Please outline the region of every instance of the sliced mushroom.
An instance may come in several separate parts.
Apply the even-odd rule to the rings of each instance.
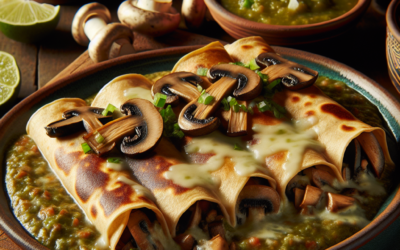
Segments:
[[[382,173],[383,173],[385,161],[382,149],[378,141],[375,136],[372,132],[364,132],[357,137],[357,139],[360,143],[361,146],[363,150],[366,154],[371,164],[375,174],[379,179]]]
[[[290,180],[286,187],[286,196],[287,196],[289,200],[293,200],[295,197],[294,189],[296,188],[305,189],[308,184],[309,186],[310,182],[310,178],[302,172],[300,172]]]
[[[301,189],[296,187],[295,189],[294,187],[294,204],[296,208],[300,208],[300,206],[304,198],[305,192],[305,190]]]
[[[313,184],[317,187],[321,188],[325,185],[329,185],[329,186],[333,187],[334,180],[337,179],[327,171],[320,169],[313,168],[309,168],[303,171],[309,176],[309,177]]]
[[[181,250],[192,250],[195,246],[197,243],[195,238],[190,234],[180,234],[174,238],[174,240],[181,248]]]
[[[230,111],[227,133],[228,136],[243,136],[247,134],[247,116],[248,118],[247,112],[246,112],[242,110],[241,109],[237,112],[234,111],[234,107],[230,107]],[[247,106],[247,105],[246,101],[238,101],[238,105],[239,104]]]
[[[138,99],[130,99],[121,106],[121,112],[127,116],[125,116],[115,120],[99,128],[95,131],[83,137],[85,140],[97,154],[102,154],[109,151],[122,139],[121,148],[122,152],[129,155],[140,154],[152,149],[157,144],[161,137],[163,129],[163,124],[162,117],[152,103],[146,100],[137,98]],[[102,141],[98,140],[99,134],[102,138]]]
[[[197,29],[201,27],[204,21],[207,10],[207,7],[204,1],[205,0],[183,0],[182,5],[181,13],[184,18],[186,26],[190,29]]]
[[[201,220],[202,210],[201,212],[200,204],[198,201],[195,206],[194,211],[193,211],[190,219],[189,228],[195,227],[198,226]]]
[[[327,209],[331,212],[337,212],[350,206],[354,204],[355,203],[355,199],[354,198],[343,195],[331,193],[327,193],[328,198],[328,202]]]
[[[197,87],[199,85],[205,89],[211,86],[211,83],[199,76],[195,74],[188,72],[175,72],[177,73],[172,73],[165,76],[160,79],[153,85],[152,90],[152,94],[153,98],[156,93],[161,93],[167,96],[166,104],[174,104],[181,98],[188,102],[199,99],[200,92]]]
[[[308,208],[306,207],[311,206],[315,207],[318,203],[320,199],[322,194],[322,190],[319,189],[310,185],[307,185],[303,199],[303,200],[299,206],[299,207],[304,208]]]
[[[221,220],[216,220],[218,221],[214,221],[208,224],[208,228],[209,236],[212,238],[218,235],[225,239],[225,230],[223,225],[223,221]]]
[[[99,3],[90,3],[82,6],[78,11],[74,17],[71,28],[73,37],[79,44],[84,46],[88,45],[90,40],[89,55],[94,62],[103,61],[123,55],[134,53],[135,51],[133,47],[133,34],[128,27],[121,24],[107,24],[111,22],[111,15],[108,9],[103,5]]]
[[[283,85],[287,88],[292,90],[296,90],[307,87],[311,85],[315,82],[318,77],[318,72],[297,63],[287,60],[275,53],[271,52],[267,52],[259,55],[256,59],[257,64],[262,68],[265,68],[261,72],[269,76],[269,81],[271,82],[277,79],[281,79]]]
[[[254,217],[259,217],[255,213],[263,217],[267,213],[275,213],[279,211],[280,203],[280,198],[276,190],[270,187],[262,185],[246,185],[243,189],[239,195],[236,206],[236,212],[237,216],[245,215],[246,217],[251,214]],[[243,224],[245,221],[238,221],[239,224]],[[250,211],[250,210],[254,209],[254,212]]]
[[[210,243],[209,245],[211,250],[229,250],[229,245],[227,241],[220,235],[218,235],[214,237],[208,242]]]
[[[219,124],[218,118],[211,116],[219,106],[222,99],[232,93],[238,100],[248,100],[254,98],[260,94],[262,89],[259,75],[249,69],[237,65],[225,64],[220,64],[212,67],[208,72],[208,78],[215,83],[205,91],[206,93],[214,98],[213,102],[209,105],[201,104],[194,100],[187,104],[181,111],[178,121],[180,128],[189,135],[194,136],[204,135],[211,132],[217,128]]]
[[[356,174],[361,163],[361,148],[359,143],[357,139],[353,139],[346,149],[343,161],[347,165],[346,167],[343,163],[344,166],[342,170],[342,175],[343,179],[348,181],[352,179]]]
[[[160,250],[165,249],[162,245],[155,236],[157,236],[153,228],[153,224],[146,215],[145,213],[139,210],[133,210],[129,218],[128,224],[127,226],[139,249]]]
[[[89,134],[106,123],[112,120],[112,116],[103,116],[102,113],[104,109],[100,108],[85,106],[87,107],[80,107],[70,110],[65,111],[62,115],[64,119],[57,121],[51,123],[45,127],[46,132],[49,137],[60,137],[74,133],[79,131],[84,128]]]
[[[139,8],[137,0],[128,0],[123,2],[122,2],[118,9],[118,17],[121,22],[122,23],[128,26],[131,30],[148,35],[155,36],[161,36],[168,33],[173,31],[178,28],[180,20],[180,15],[172,6],[165,12],[160,12],[155,9],[151,5],[145,4],[140,6],[145,7],[145,8]],[[144,9],[148,6],[154,9]],[[155,0],[147,0],[153,2]]]

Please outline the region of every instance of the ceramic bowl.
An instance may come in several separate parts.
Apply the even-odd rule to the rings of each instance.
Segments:
[[[393,0],[389,5],[386,14],[387,29],[386,48],[386,55],[389,74],[391,80],[396,89],[400,92],[400,29],[399,25],[400,17],[400,0]]]
[[[0,121],[0,173],[2,185],[0,185],[0,226],[7,235],[23,249],[47,250],[47,248],[38,243],[20,224],[13,214],[5,185],[5,157],[7,150],[18,137],[25,133],[25,127],[29,118],[37,109],[50,102],[63,97],[71,97],[86,98],[98,92],[107,82],[120,75],[130,73],[136,73],[147,74],[160,71],[171,70],[176,62],[184,55],[200,47],[201,46],[191,46],[187,47],[177,47],[150,51],[121,57],[96,64],[84,70],[61,79],[43,88],[26,98],[5,115]],[[400,140],[400,105],[389,93],[368,77],[348,67],[333,60],[317,55],[288,48],[274,47],[274,49],[283,56],[318,71],[322,75],[344,82],[351,87],[357,90],[378,107],[388,126],[389,133],[394,135],[388,138],[392,156],[398,154],[397,145]],[[329,249],[355,249],[362,246],[362,250],[383,249],[399,249],[398,236],[400,232],[400,220],[395,221],[400,212],[400,192],[398,186],[390,195],[372,222],[356,234]],[[389,228],[385,230],[394,220],[395,222]],[[0,250],[2,245],[0,240]]]
[[[220,0],[204,0],[215,21],[228,33],[233,37],[237,39],[249,36],[260,36],[264,38],[268,44],[275,45],[294,45],[315,42],[327,39],[341,34],[357,23],[370,4],[371,0],[359,0],[357,4],[348,12],[336,18],[326,21],[318,23],[305,25],[271,25],[248,20],[238,16],[228,11],[220,4]]]

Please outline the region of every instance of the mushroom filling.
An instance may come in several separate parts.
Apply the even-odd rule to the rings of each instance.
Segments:
[[[160,250],[165,249],[166,245],[164,247],[159,239],[165,238],[165,237],[160,225],[157,220],[156,216],[153,211],[144,208],[144,209],[133,210],[130,215],[128,223],[118,243],[117,242],[116,250],[129,250],[133,248],[155,250]]]
[[[84,129],[89,133],[92,132],[106,123],[112,120],[112,116],[103,116],[102,113],[104,109],[100,108],[91,107],[85,106],[87,107],[80,107],[70,110],[65,111],[62,115],[64,119],[51,123],[45,127],[46,132],[48,136],[53,137],[60,137],[68,135]]]
[[[208,238],[212,238],[217,235],[221,235],[225,239],[225,230],[223,224],[223,216],[221,211],[218,205],[214,203],[207,201],[201,200],[192,205],[181,217],[178,222],[176,229],[176,235],[177,235],[174,239],[177,244],[181,246],[182,250],[192,250],[195,245],[197,245],[197,241],[194,234],[192,235],[193,230],[198,230]],[[196,235],[200,235],[197,232]]]
[[[362,173],[368,174],[372,174],[378,178],[382,175],[384,168],[385,163],[382,149],[373,133],[369,132],[364,132],[351,142],[347,148],[344,157],[343,162],[342,175],[343,179],[348,181],[353,180],[358,181]]]
[[[239,195],[236,206],[236,214],[237,224],[241,225],[247,221],[251,222],[258,221],[264,218],[265,215],[269,213],[276,213],[279,211],[280,203],[280,198],[276,190],[270,186],[269,181],[265,179],[257,177],[251,177]]]
[[[337,212],[347,208],[356,203],[356,199],[347,195],[351,195],[348,191],[348,189],[337,190],[335,183],[336,179],[325,166],[318,166],[306,169],[297,174],[288,184],[286,188],[286,195],[289,200],[293,202],[295,207],[299,210],[301,214],[308,215],[313,215],[317,209],[320,209],[325,206],[330,212]],[[330,190],[330,192],[323,191],[325,190]],[[330,188],[325,188],[326,185]]]

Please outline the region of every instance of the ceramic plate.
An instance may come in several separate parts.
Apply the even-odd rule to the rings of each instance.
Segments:
[[[30,116],[43,105],[63,97],[74,97],[85,98],[98,92],[107,82],[120,75],[130,73],[146,74],[160,71],[171,70],[173,66],[183,55],[200,47],[201,46],[192,46],[188,47],[177,47],[140,53],[135,55],[130,55],[97,64],[85,70],[61,79],[55,83],[39,90],[25,99],[15,107],[0,120],[0,160],[1,164],[0,173],[2,184],[0,188],[0,225],[12,239],[24,249],[47,249],[32,238],[29,234],[14,217],[11,208],[5,185],[5,155],[10,145],[21,135],[25,133],[25,126]],[[387,122],[390,131],[393,135],[390,146],[392,156],[397,154],[397,145],[400,140],[400,104],[388,93],[375,82],[364,75],[344,65],[330,59],[317,55],[288,48],[274,47],[277,52],[291,60],[298,62],[318,71],[321,75],[345,82],[351,87],[357,90],[377,106]],[[399,248],[398,238],[400,231],[400,221],[396,219],[400,213],[400,192],[398,186],[387,200],[374,220],[365,228],[350,238],[336,245],[330,249],[352,249],[363,246],[361,249],[394,249],[396,243]],[[395,222],[385,230],[394,220]]]

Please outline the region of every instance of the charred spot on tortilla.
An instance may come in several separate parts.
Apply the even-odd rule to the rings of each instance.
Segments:
[[[91,208],[90,213],[93,218],[96,218],[97,216],[97,210],[94,204],[93,206],[92,204]]]
[[[109,175],[101,171],[100,168],[101,166],[106,160],[93,154],[89,154],[81,160],[80,159],[79,165],[77,169],[75,188],[77,195],[83,202],[87,202],[95,191],[100,188],[104,188],[107,184],[109,180]],[[97,178],[93,178],[94,175]]]
[[[131,196],[134,192],[133,187],[125,183],[119,182],[118,181],[119,187],[115,188],[111,190],[104,189],[99,202],[104,212],[104,213],[107,217],[111,215],[119,208],[126,204],[129,204],[131,201]]]
[[[64,149],[64,148],[59,147],[55,152],[55,153],[54,157],[58,168],[59,168],[68,176],[70,172],[74,165],[78,164],[82,155],[83,155],[83,152],[79,151],[67,153]]]
[[[293,96],[291,99],[293,103],[299,102],[300,101],[300,97],[296,96]]]
[[[348,121],[352,121],[356,120],[352,114],[348,111],[339,105],[338,104],[330,103],[325,103],[327,104],[323,104],[320,108],[322,112],[332,115],[338,118],[339,119]]]
[[[346,126],[348,125],[343,124],[341,127],[342,130],[348,132],[350,132],[356,130],[356,128],[351,126]]]

